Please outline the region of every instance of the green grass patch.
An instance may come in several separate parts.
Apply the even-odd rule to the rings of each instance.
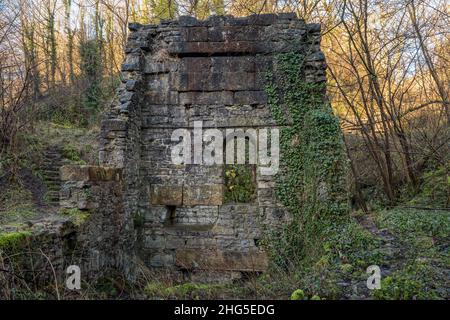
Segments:
[[[187,283],[171,286],[159,281],[154,281],[147,284],[144,291],[148,298],[171,299],[188,299],[192,300],[213,299],[217,299],[242,296],[245,289],[243,286],[238,286],[231,284],[207,284]]]
[[[6,224],[22,222],[26,220],[32,219],[38,216],[38,213],[34,207],[33,197],[30,191],[24,188],[17,184],[18,185],[12,185],[7,189],[0,195],[0,224]]]
[[[450,212],[439,210],[425,210],[406,208],[396,208],[380,212],[377,216],[377,223],[380,228],[386,228],[396,235],[400,236],[403,240],[414,240],[418,236],[441,237],[448,237],[450,234]]]
[[[225,178],[225,202],[247,203],[253,201],[255,198],[256,188],[256,184],[253,167],[249,165],[227,165],[224,172]]]
[[[74,146],[70,144],[65,144],[62,150],[62,156],[69,161],[74,164],[83,165],[87,163],[81,158],[81,153],[79,149],[78,149]]]
[[[450,207],[450,163],[448,163],[447,166],[441,166],[434,170],[430,170],[423,174],[422,178],[422,182],[420,192],[407,202],[408,205],[432,207],[437,208]]]
[[[376,299],[431,299],[448,298],[450,294],[450,281],[447,276],[450,259],[448,248],[450,244],[450,212],[434,210],[427,210],[400,208],[381,211],[376,215],[376,222],[379,227],[385,229],[397,238],[398,244],[402,249],[403,261],[399,261],[399,268],[391,275],[382,280],[381,289],[375,290],[373,294]]]
[[[433,281],[436,281],[436,270],[426,263],[416,263],[396,272],[389,276],[382,279],[380,290],[374,290],[373,295],[375,299],[382,300],[403,300],[438,299],[440,294],[439,291],[446,288],[437,287]],[[439,286],[443,284],[441,280],[436,284]]]

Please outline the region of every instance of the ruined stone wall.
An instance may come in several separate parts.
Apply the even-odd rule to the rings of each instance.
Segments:
[[[133,229],[129,230],[129,222],[125,213],[125,193],[122,175],[122,169],[96,166],[68,166],[61,167],[60,174],[63,184],[60,194],[60,204],[62,212],[69,210],[66,214],[70,214],[70,209],[77,209],[75,222],[77,226],[73,233],[74,246],[71,255],[72,263],[78,265],[84,272],[87,279],[97,277],[104,270],[111,268],[116,268],[121,270],[132,278],[136,268],[136,260],[132,249],[135,241]]]
[[[129,238],[128,249],[142,259],[147,266],[181,273],[187,270],[192,278],[240,277],[243,272],[263,271],[267,266],[266,256],[259,245],[264,225],[272,227],[288,219],[288,215],[275,198],[274,176],[263,176],[255,169],[256,196],[249,203],[229,203],[224,200],[224,165],[172,164],[171,151],[175,143],[171,141],[171,133],[178,128],[192,128],[194,121],[202,121],[203,129],[214,128],[258,129],[275,126],[264,89],[266,74],[271,71],[275,54],[294,51],[303,54],[306,62],[302,74],[307,82],[325,82],[325,59],[320,50],[320,25],[306,24],[293,14],[269,14],[238,18],[213,16],[204,22],[190,17],[182,17],[176,21],[164,21],[157,25],[145,25],[131,24],[125,61],[122,67],[123,80],[116,99],[102,124],[100,159],[101,165],[123,169],[123,232]]]
[[[123,271],[132,281],[137,273],[139,264],[131,249],[134,243],[133,234],[125,230],[126,222],[124,211],[124,191],[121,169],[92,166],[64,166],[59,170],[63,184],[60,193],[61,214],[31,222],[26,230],[10,230],[18,237],[0,244],[0,258],[4,272],[0,273],[0,299],[11,296],[10,289],[15,288],[20,292],[21,286],[49,288],[56,283],[64,284],[68,276],[66,271],[69,266],[75,265],[80,268],[82,280],[87,281],[95,280],[113,269]],[[48,293],[58,298],[58,292],[55,288]],[[67,290],[61,287],[61,294],[67,294]]]

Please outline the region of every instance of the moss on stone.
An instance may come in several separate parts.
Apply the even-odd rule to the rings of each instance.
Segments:
[[[60,211],[61,215],[68,216],[76,226],[79,226],[85,223],[86,221],[90,216],[91,212],[88,210],[82,210],[75,208],[71,208],[69,209],[65,208]]]
[[[20,247],[23,243],[24,240],[31,235],[31,233],[27,231],[16,231],[18,232],[0,233],[0,250],[7,250],[16,249]]]

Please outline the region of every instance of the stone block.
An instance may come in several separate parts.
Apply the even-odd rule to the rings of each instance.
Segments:
[[[135,55],[129,55],[131,54],[127,55],[125,62],[122,65],[122,71],[139,71],[142,69],[143,65],[143,60],[141,56]]]
[[[226,21],[226,25],[237,26],[245,26],[249,24],[249,20],[248,17],[231,17]]]
[[[191,41],[207,41],[208,39],[208,29],[205,27],[191,27],[187,28],[182,28],[181,33],[181,40],[190,42]]]
[[[127,122],[119,119],[111,119],[109,120],[104,120],[102,123],[102,131],[126,131],[128,127],[128,126]]]
[[[127,81],[125,85],[126,89],[127,90],[132,91],[136,91],[138,88],[138,81],[133,79],[131,79]]]
[[[255,74],[250,72],[243,72],[237,71],[235,72],[210,73],[204,72],[198,72],[182,74],[178,74],[174,84],[179,91],[218,91],[225,90],[229,91],[242,90],[255,90]]]
[[[103,167],[95,166],[89,166],[89,172],[90,180],[93,181],[121,181],[122,179],[122,170],[114,168]]]
[[[223,37],[223,41],[261,41],[265,40],[266,35],[265,34],[265,30],[260,26],[254,26],[251,25],[247,26],[224,26],[222,33]]]
[[[255,57],[244,56],[226,57],[220,56],[218,57],[214,57],[210,58],[211,60],[211,72],[215,73],[230,72],[255,72]]]
[[[184,55],[191,54],[200,54],[241,53],[253,54],[260,53],[270,52],[271,47],[266,43],[262,43],[250,41],[242,41],[220,42],[210,42],[204,41],[202,42],[185,42],[180,44],[174,45],[169,46],[168,52],[172,54]]]
[[[285,13],[278,13],[278,19],[281,20],[296,20],[297,18],[297,14],[294,12],[289,12]]]
[[[190,73],[193,72],[204,72],[209,70],[211,66],[212,61],[210,57],[183,57],[180,64],[180,72]]]
[[[189,73],[178,74],[176,77],[176,82],[175,87],[180,91],[209,91],[220,90],[219,86],[218,81],[212,82],[213,75],[211,74],[198,72],[193,72]]]
[[[134,102],[137,98],[137,96],[135,92],[129,91],[124,91],[120,93],[119,100],[122,104],[128,102]]]
[[[150,260],[149,264],[153,267],[169,267],[173,265],[174,263],[174,259],[173,255],[169,254],[160,253],[153,255],[153,256]]]
[[[169,61],[158,61],[151,58],[150,59],[146,59],[145,67],[144,69],[144,73],[149,74],[153,74],[166,73],[174,71],[177,69],[177,62],[168,60]]]
[[[212,229],[215,235],[226,236],[230,236],[230,237],[235,235],[235,230],[233,227],[216,224]]]
[[[234,101],[236,104],[253,105],[262,104],[266,104],[267,102],[267,96],[265,92],[263,91],[239,91],[234,93]]]
[[[256,25],[267,26],[272,24],[276,22],[277,18],[277,15],[275,14],[269,13],[267,14],[254,14],[248,17],[247,17],[249,26],[250,25]]]
[[[166,245],[165,243],[166,249],[179,249],[184,247],[186,242],[186,240],[178,236],[166,235]]]
[[[314,61],[325,61],[325,56],[322,52],[318,51],[318,52],[313,53],[307,56],[306,59],[307,62]]]
[[[208,28],[208,41],[215,42],[220,42],[224,40],[223,32],[223,28],[218,26],[216,26]]]
[[[144,245],[146,249],[161,249],[165,248],[166,242],[166,240],[164,236],[160,235],[146,235],[144,239]]]
[[[185,247],[187,249],[203,249],[201,250],[210,249],[215,249],[217,246],[217,240],[213,238],[205,238],[193,237],[189,239],[188,238]]]
[[[121,169],[112,168],[96,166],[83,166],[71,165],[67,165],[60,168],[60,177],[62,181],[85,181],[83,182],[92,181],[92,182],[99,181],[120,181],[122,178],[122,173]]]
[[[253,204],[242,203],[238,204],[227,204],[220,207],[220,215],[221,217],[226,216],[235,217],[239,215],[244,215],[255,214],[257,213],[257,209],[255,205]]]
[[[147,91],[146,94],[146,101],[151,104],[161,104],[174,105],[178,104],[178,92],[176,91],[167,91],[169,90],[161,91],[155,91],[151,90],[153,91]]]
[[[198,205],[196,206],[187,206],[177,207],[173,216],[171,220],[171,226],[178,229],[184,229],[195,230],[200,231],[211,230],[217,220],[218,213],[217,206],[204,206]]]
[[[214,185],[209,185],[187,186],[183,186],[183,206],[191,206],[204,205],[208,206],[221,205],[223,202],[223,185],[219,184]]]
[[[200,21],[193,17],[189,16],[181,16],[178,18],[178,22],[181,27],[187,27],[198,26],[202,24],[201,21]]]
[[[169,117],[165,116],[160,116],[152,115],[154,116],[142,118],[141,122],[143,127],[150,127],[154,125],[159,125],[168,124],[170,121]]]
[[[313,33],[320,33],[321,31],[321,25],[318,23],[311,23],[306,25],[308,32]]]
[[[134,105],[132,102],[128,101],[128,102],[123,103],[120,105],[119,112],[122,114],[127,114],[130,112]],[[116,137],[125,137],[125,133],[120,131],[114,132],[115,131],[111,131],[111,133],[114,133]]]
[[[142,24],[138,23],[136,23],[132,22],[134,23],[129,23],[128,26],[129,31],[131,31],[131,35],[132,34],[137,31],[141,29],[143,27]]]
[[[255,90],[255,73],[247,72],[241,72],[237,71],[235,72],[226,72],[222,73],[220,79],[221,79],[220,86],[223,90],[237,91],[238,90]]]
[[[215,92],[181,92],[179,95],[179,100],[180,104],[185,105],[233,105],[233,92],[227,91],[217,91]]]
[[[177,206],[182,204],[183,196],[183,190],[182,186],[176,185],[152,185],[150,193],[150,201],[152,205],[166,205]]]
[[[167,217],[167,208],[162,206],[155,206],[148,210],[146,211],[144,216],[145,222],[159,224],[165,223],[164,222]]]

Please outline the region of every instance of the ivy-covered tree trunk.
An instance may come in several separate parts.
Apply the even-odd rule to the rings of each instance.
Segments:
[[[73,55],[74,51],[74,32],[71,27],[70,24],[72,4],[72,0],[64,0],[65,18],[65,31],[67,35],[67,61],[69,69],[69,80],[72,85],[74,84],[75,80],[74,63],[74,59]]]
[[[54,87],[56,80],[56,73],[58,60],[57,55],[56,33],[55,18],[56,2],[52,5],[49,1],[47,11],[47,52],[50,65],[50,87]]]
[[[80,66],[81,71],[87,85],[84,92],[84,106],[89,111],[94,111],[98,110],[101,104],[101,83],[103,71],[102,64],[102,56],[99,42],[95,39],[91,40],[87,40],[80,44],[80,57],[81,61]]]

